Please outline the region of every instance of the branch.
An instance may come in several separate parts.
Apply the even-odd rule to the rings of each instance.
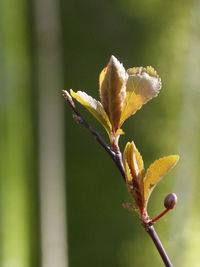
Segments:
[[[110,156],[115,163],[121,174],[125,182],[125,173],[123,164],[122,160],[122,156],[120,152],[118,153],[114,152],[106,143],[102,137],[92,128],[80,113],[77,109],[70,95],[66,90],[62,90],[62,94],[64,98],[69,105],[72,109],[74,113],[73,119],[74,118],[76,122],[84,126],[96,140],[104,149]]]
[[[73,119],[74,118],[76,122],[84,126],[96,140],[104,149],[110,156],[115,163],[121,174],[124,180],[125,181],[126,181],[125,174],[125,172],[123,164],[121,152],[117,153],[112,150],[106,143],[102,137],[92,128],[80,113],[77,109],[70,95],[66,90],[62,90],[62,94],[64,98],[69,105],[72,109],[74,113]],[[146,222],[142,223],[143,226],[153,241],[164,263],[166,267],[171,267],[173,266],[155,230],[151,223],[147,224],[146,223]]]
[[[147,233],[149,234],[155,245],[164,263],[166,267],[173,267],[173,266],[163,246],[153,226],[148,226],[150,227],[146,228]]]

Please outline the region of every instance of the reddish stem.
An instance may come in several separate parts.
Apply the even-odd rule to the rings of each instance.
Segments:
[[[153,224],[162,217],[169,211],[169,209],[165,209],[165,210],[153,219],[149,222],[152,224]]]

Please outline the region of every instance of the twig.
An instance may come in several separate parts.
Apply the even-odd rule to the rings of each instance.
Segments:
[[[149,234],[155,245],[165,265],[165,266],[169,267],[173,267],[173,266],[163,246],[153,226],[148,226],[150,227],[146,228],[147,233]]]
[[[85,127],[93,136],[96,140],[104,149],[110,156],[115,163],[121,174],[124,180],[125,181],[126,181],[125,174],[125,172],[123,164],[121,152],[117,153],[112,150],[106,143],[102,137],[93,129],[83,117],[77,109],[69,93],[65,90],[64,91],[63,89],[62,94],[65,99],[74,112],[75,114],[74,119],[79,123]],[[153,241],[164,263],[166,267],[173,267],[173,266],[161,242],[150,220],[148,225],[146,222],[142,223],[143,226]]]
[[[83,117],[77,109],[70,95],[66,90],[62,90],[62,94],[64,98],[72,109],[75,114],[74,118],[76,121],[78,123],[84,126],[92,135],[96,140],[104,149],[110,156],[115,163],[121,174],[124,180],[125,180],[125,173],[122,160],[122,156],[120,152],[118,153],[114,152],[106,143],[102,137],[93,129]]]

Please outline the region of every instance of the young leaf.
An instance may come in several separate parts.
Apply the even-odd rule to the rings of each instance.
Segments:
[[[140,209],[141,210],[143,210],[144,205],[143,204],[143,177],[144,169],[142,157],[136,148],[133,142],[131,143],[128,142],[125,148],[123,156],[124,165],[126,176],[126,180],[128,188],[135,200],[137,205]]]
[[[142,179],[143,181],[144,173],[144,165],[142,157],[136,147],[134,143],[135,142],[128,142],[126,145],[124,152],[123,158],[127,161],[129,166],[130,166],[131,170],[132,173],[134,178],[136,179],[141,183]]]
[[[126,176],[126,180],[127,184],[132,185],[133,177],[131,173],[131,171],[129,167],[128,163],[125,159],[124,165]]]
[[[107,115],[101,103],[85,93],[81,91],[75,92],[71,89],[70,92],[71,96],[74,98],[88,110],[103,126],[106,130],[110,139],[111,129],[111,124]]]
[[[144,199],[146,206],[151,193],[157,184],[161,179],[164,175],[165,175],[175,166],[179,159],[179,156],[177,155],[171,155],[159,159],[157,160],[152,164],[151,164],[146,173],[145,177],[143,181],[144,185]]]
[[[112,125],[113,131],[117,131],[118,127],[119,129],[119,124],[124,100],[126,96],[126,84],[128,76],[122,64],[113,56],[111,56],[111,57],[108,64],[106,68],[104,68],[100,75],[99,81],[100,91],[100,96],[102,104],[109,118]]]
[[[151,99],[156,96],[157,96],[161,88],[161,80],[157,74],[157,72],[151,67],[149,67],[145,68],[142,67],[138,68],[132,68],[127,70],[128,75],[129,75],[126,87],[126,98],[124,102],[123,108],[120,121],[120,127],[126,119],[132,115],[146,103]]]
[[[114,143],[118,145],[118,141],[120,136],[125,134],[123,130],[120,128],[116,131],[114,141]]]

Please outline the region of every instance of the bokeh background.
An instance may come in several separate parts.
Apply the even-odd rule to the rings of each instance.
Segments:
[[[96,144],[87,131],[73,121],[71,109],[65,104],[61,94],[61,89],[85,90],[89,94],[98,99],[98,76],[112,53],[127,67],[152,65],[156,68],[162,79],[163,86],[159,96],[146,105],[125,123],[123,128],[127,135],[121,137],[120,144],[122,151],[127,141],[134,140],[144,159],[146,168],[155,159],[165,155],[176,153],[180,154],[180,161],[176,168],[161,182],[152,195],[149,206],[149,214],[153,217],[163,210],[163,200],[167,193],[176,192],[179,198],[178,206],[156,225],[156,229],[175,267],[199,266],[200,232],[200,209],[199,178],[200,144],[199,140],[200,122],[200,1],[172,0],[150,0],[146,1],[126,0],[87,0],[83,1],[45,0],[0,0],[0,267],[82,267],[162,266],[162,262],[152,242],[141,226],[136,214],[128,212],[122,208],[122,203],[131,200],[123,181],[113,163],[100,146]],[[106,132],[81,106],[80,109],[92,125],[107,139]]]

